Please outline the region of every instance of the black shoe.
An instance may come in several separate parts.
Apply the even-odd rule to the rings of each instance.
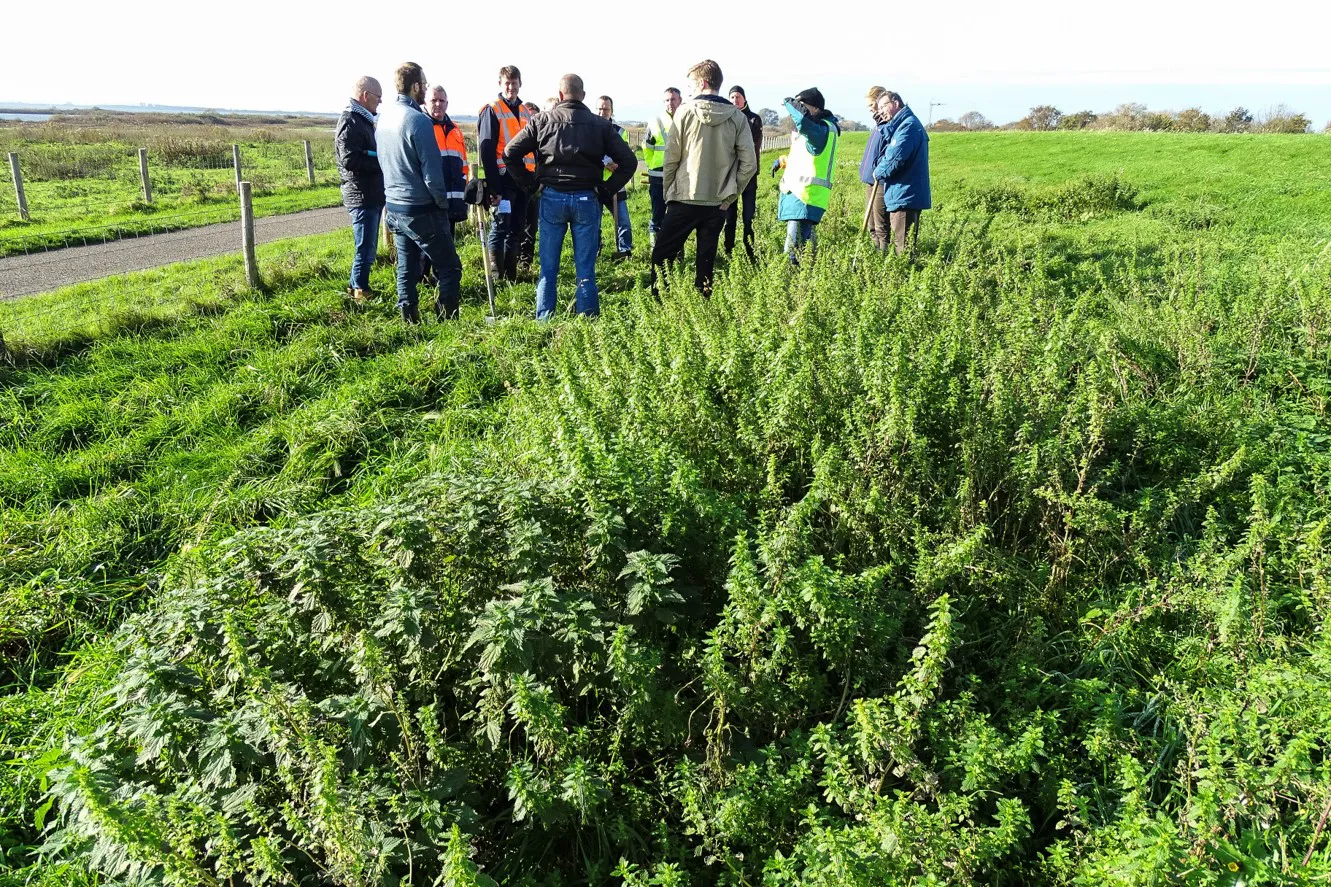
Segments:
[[[632,257],[632,251],[616,251],[612,257],[612,261],[617,262],[629,261]]]
[[[401,305],[400,308],[402,320],[408,324],[417,325],[421,323],[418,306]]]
[[[450,305],[442,301],[437,301],[434,307],[434,313],[437,321],[442,322],[458,319],[460,313],[458,303]]]

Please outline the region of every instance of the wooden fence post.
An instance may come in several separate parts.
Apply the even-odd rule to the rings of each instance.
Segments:
[[[11,151],[8,155],[20,218],[24,221],[30,221],[30,215],[26,199],[19,162],[19,154]]]
[[[239,192],[242,180],[242,168],[240,146],[237,144],[233,144],[233,163],[236,185],[238,192]]]
[[[240,197],[242,239],[242,247],[247,285],[253,289],[259,288],[261,283],[258,270],[255,245],[254,217],[252,203],[252,190],[250,182],[241,182],[239,186]]]
[[[152,204],[152,191],[148,168],[148,152],[146,148],[141,148],[138,150],[139,160],[139,164],[142,186],[142,190],[145,203]]]
[[[311,142],[308,140],[303,140],[306,168],[310,185],[315,185],[315,173]]]

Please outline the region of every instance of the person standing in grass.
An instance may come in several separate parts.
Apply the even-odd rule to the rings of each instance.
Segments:
[[[756,201],[758,180],[755,174],[741,193],[743,233],[743,245],[750,262],[755,261],[753,223],[756,212]],[[735,85],[729,91],[729,99],[744,115],[748,122],[754,145],[755,163],[761,155],[763,136],[763,125],[761,117],[750,109],[743,86]],[[732,255],[735,243],[736,230],[740,215],[740,202],[731,205],[728,211],[724,231],[724,247],[728,258]]]
[[[467,219],[467,206],[464,200],[469,168],[466,147],[462,131],[447,114],[448,98],[445,88],[435,84],[429,90],[425,107],[431,119],[436,143],[439,149],[449,200],[449,218],[456,242],[458,224]],[[422,281],[428,285],[435,285],[428,257],[422,257]]]
[[[375,140],[375,113],[381,101],[382,88],[374,77],[364,76],[356,80],[348,106],[340,115],[335,132],[335,152],[341,183],[342,200],[351,218],[354,247],[348,293],[355,300],[364,301],[372,296],[369,281],[370,269],[376,257],[380,217],[384,206],[384,179],[377,155]]]
[[[795,125],[790,149],[785,159],[773,163],[772,174],[783,165],[785,169],[779,187],[778,220],[787,222],[786,253],[792,263],[799,264],[799,254],[803,249],[814,250],[817,226],[829,205],[840,131],[834,115],[826,109],[823,96],[817,88],[809,88],[783,102]]]
[[[881,251],[887,251],[891,244],[890,231],[887,214],[879,189],[874,182],[873,171],[882,150],[882,132],[878,125],[886,121],[881,116],[877,106],[880,98],[887,91],[884,87],[876,85],[870,88],[866,94],[867,108],[874,123],[860,166],[860,179],[867,189],[867,203],[866,212],[868,216],[871,235],[875,247]]]
[[[377,151],[384,178],[387,226],[394,235],[397,252],[397,299],[403,320],[414,325],[420,322],[417,287],[421,279],[421,257],[428,257],[437,279],[436,317],[441,320],[455,318],[459,311],[462,267],[456,251],[449,214],[450,194],[431,120],[421,109],[426,91],[426,76],[419,65],[409,62],[399,66],[395,75],[397,96],[382,111],[376,136]]]
[[[559,102],[553,110],[536,114],[508,143],[504,157],[515,184],[529,191],[542,186],[539,244],[540,269],[536,293],[536,319],[549,320],[557,308],[556,286],[565,233],[571,229],[576,277],[576,310],[580,315],[593,316],[599,314],[599,295],[594,274],[600,242],[601,207],[631,179],[638,162],[633,152],[607,121],[593,114],[584,103],[585,92],[582,79],[576,74],[564,74],[559,83]],[[538,158],[534,175],[521,161],[532,153]],[[608,181],[602,177],[607,155],[616,166]]]
[[[695,286],[705,297],[710,295],[717,247],[727,212],[755,174],[757,161],[748,121],[740,110],[718,93],[723,77],[718,64],[709,58],[693,66],[687,74],[694,94],[690,101],[681,105],[672,118],[662,169],[666,209],[662,227],[653,248],[651,287],[657,293],[658,270],[667,262],[678,259],[689,236],[697,231]]]
[[[664,113],[658,115],[649,122],[642,147],[643,156],[649,191],[651,214],[649,222],[649,238],[653,247],[663,223],[666,201],[664,195],[663,172],[665,149],[668,143],[671,121],[682,100],[679,88],[668,87],[663,92]]]
[[[883,200],[893,244],[898,255],[906,253],[914,254],[921,211],[931,208],[931,199],[928,157],[928,137],[925,128],[899,94],[887,90],[878,101],[879,116],[885,121],[878,127],[882,131],[881,148],[873,173],[875,180],[882,183]]]
[[[521,253],[529,196],[515,185],[511,168],[504,159],[506,146],[529,121],[531,114],[520,98],[519,93],[522,83],[520,71],[516,66],[505,66],[499,70],[499,94],[493,102],[480,108],[478,119],[478,153],[495,213],[489,236],[490,265],[503,279],[516,280]],[[535,158],[523,156],[519,162],[530,173],[535,172]]]
[[[613,221],[616,233],[616,251],[613,258],[618,261],[629,259],[632,253],[633,245],[632,230],[628,207],[628,190],[620,190],[612,201],[610,208],[615,215]],[[613,121],[613,99],[605,95],[598,97],[597,114],[608,122],[619,137],[628,145],[629,138],[626,130]],[[617,164],[608,156],[603,159],[605,166],[603,177],[608,181],[617,169]]]

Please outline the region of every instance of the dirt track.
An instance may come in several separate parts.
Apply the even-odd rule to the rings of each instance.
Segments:
[[[241,244],[240,225],[238,221],[87,246],[72,247],[31,255],[0,258],[0,301],[48,291],[72,284],[169,264],[238,252]],[[330,232],[349,226],[349,218],[344,207],[332,207],[257,219],[255,223],[256,241],[261,244],[287,238]]]

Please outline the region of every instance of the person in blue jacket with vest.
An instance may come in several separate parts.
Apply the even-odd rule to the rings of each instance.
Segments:
[[[924,126],[898,93],[888,91],[878,100],[879,115],[886,121],[878,127],[882,133],[882,153],[874,167],[874,179],[882,183],[884,205],[888,215],[891,237],[897,254],[914,253],[921,211],[931,208],[931,199],[928,160],[928,137]]]
[[[786,167],[781,181],[777,220],[787,222],[786,253],[792,263],[798,264],[798,252],[807,242],[809,251],[814,248],[816,237],[815,228],[829,205],[832,178],[840,132],[835,115],[826,109],[824,97],[817,88],[809,88],[783,102],[794,123],[791,148],[787,156],[774,162],[771,172],[774,176],[777,168]]]

